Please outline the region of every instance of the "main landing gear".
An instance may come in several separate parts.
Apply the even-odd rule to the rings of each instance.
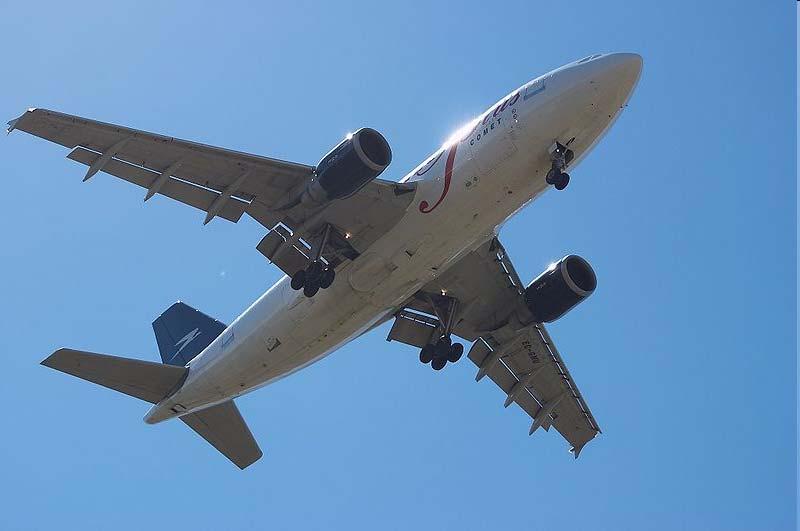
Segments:
[[[333,282],[335,278],[335,272],[330,266],[326,266],[318,261],[314,261],[309,264],[305,270],[299,270],[292,276],[291,283],[291,287],[295,290],[303,289],[305,297],[313,297],[321,289],[327,289]]]
[[[445,366],[447,362],[455,363],[462,357],[464,350],[462,343],[453,343],[450,337],[446,335],[442,335],[435,343],[428,344],[421,349],[419,358],[422,363],[426,364],[430,363],[434,370],[441,370]]]
[[[452,328],[454,324],[457,305],[457,300],[451,297],[441,296],[435,300],[431,297],[427,297],[433,309],[443,328],[443,332],[435,341],[424,346],[421,350],[419,358],[424,365],[430,363],[433,369],[438,371],[445,367],[447,362],[455,363],[463,356],[464,346],[459,343],[453,343],[451,338]]]
[[[570,178],[569,174],[564,171],[568,165],[574,158],[574,152],[559,142],[556,142],[548,149],[552,163],[552,165],[546,176],[546,182],[554,187],[558,190],[562,190],[566,188],[569,183]]]
[[[335,270],[329,265],[325,265],[321,260],[322,255],[330,234],[330,225],[326,225],[325,229],[318,244],[312,250],[312,260],[304,270],[297,271],[292,277],[290,285],[295,290],[303,289],[304,296],[311,298],[321,289],[327,289],[333,282],[335,278]]]

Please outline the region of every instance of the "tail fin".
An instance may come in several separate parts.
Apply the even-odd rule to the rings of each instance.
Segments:
[[[160,315],[152,324],[163,363],[182,367],[203,351],[207,346],[227,328],[225,324],[181,302],[176,302]]]
[[[40,363],[45,366],[58,370],[154,404],[173,394],[182,385],[189,368],[68,349],[59,349]],[[215,406],[184,416],[180,419],[240,468],[244,469],[262,456],[262,452],[233,401],[229,400]]]
[[[43,365],[58,370],[154,404],[171,394],[182,384],[188,372],[187,368],[168,365],[69,349],[59,349],[40,363]]]

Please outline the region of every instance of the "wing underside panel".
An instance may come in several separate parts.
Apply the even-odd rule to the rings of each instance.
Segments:
[[[531,433],[554,426],[571,445],[576,458],[585,444],[601,431],[545,327],[534,322],[524,300],[524,286],[504,248],[496,237],[466,255],[406,302],[405,309],[398,312],[389,338],[420,347],[432,337],[432,330],[439,334],[443,327],[437,319],[426,317],[437,313],[430,307],[437,294],[444,293],[457,300],[457,313],[452,333],[474,342],[468,356],[478,368],[477,380],[487,376],[505,393],[504,405],[518,404],[532,419]]]
[[[506,406],[515,402],[532,418],[531,434],[540,427],[546,430],[553,425],[571,445],[576,458],[585,444],[600,433],[600,429],[578,388],[543,325],[535,324],[528,327],[511,340],[499,342],[490,334],[476,342],[469,353],[469,358],[479,369],[478,378],[485,374],[500,387],[506,395]]]
[[[397,183],[376,179],[351,196],[322,205],[307,205],[295,200],[314,175],[314,166],[275,159],[208,145],[44,109],[30,109],[9,124],[8,132],[18,129],[72,149],[69,158],[89,167],[83,180],[88,180],[101,171],[146,188],[145,200],[158,193],[206,212],[205,224],[218,217],[237,223],[245,212],[270,231],[257,248],[290,276],[309,262],[309,247],[327,228],[333,228],[331,241],[321,257],[331,263],[354,259],[388,231],[401,219],[414,196],[414,183]]]
[[[220,195],[218,191],[201,187],[186,181],[182,181],[170,176],[159,189],[159,193],[176,200],[204,211],[208,211]],[[117,177],[137,185],[148,190],[160,177],[159,173],[115,159],[111,159],[104,166],[103,171]],[[231,197],[220,209],[217,215],[232,222],[237,222],[245,211],[249,203],[236,197]],[[78,146],[67,157],[90,167],[102,155]]]

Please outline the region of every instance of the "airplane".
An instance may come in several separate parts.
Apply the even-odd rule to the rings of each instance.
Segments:
[[[598,281],[589,261],[572,253],[555,262],[526,286],[521,280],[497,235],[507,220],[552,187],[563,191],[570,182],[570,172],[597,144],[627,105],[641,74],[643,59],[635,53],[593,54],[534,79],[506,95],[452,135],[440,148],[397,182],[378,178],[393,158],[386,138],[375,129],[362,128],[350,134],[313,166],[234,151],[42,109],[30,109],[8,124],[8,131],[21,130],[72,149],[67,157],[88,167],[84,182],[101,171],[146,188],[145,202],[158,193],[206,212],[204,225],[218,217],[235,223],[246,213],[267,229],[256,249],[286,274],[228,326],[180,301],[171,306],[152,322],[162,363],[61,348],[40,363],[153,404],[143,420],[150,425],[177,417],[243,470],[263,454],[234,402],[237,397],[290,375],[376,327],[393,320],[388,339],[418,348],[420,361],[438,371],[463,357],[464,347],[454,336],[472,343],[467,357],[478,367],[476,381],[488,376],[505,394],[504,407],[515,403],[532,418],[529,434],[554,427],[570,444],[574,458],[601,430],[544,325],[561,317],[593,293]]]

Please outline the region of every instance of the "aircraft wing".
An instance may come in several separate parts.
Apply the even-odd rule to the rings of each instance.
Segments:
[[[427,327],[426,338],[436,334],[438,321],[426,316],[435,313],[427,301],[441,292],[459,301],[453,333],[474,342],[468,357],[478,367],[477,380],[487,376],[506,394],[505,407],[515,402],[532,418],[531,433],[541,428],[548,430],[552,425],[572,446],[571,450],[576,458],[585,444],[600,433],[600,429],[558,350],[543,324],[532,321],[523,298],[524,287],[498,238],[494,238],[468,254],[439,277],[427,285],[407,303],[406,308],[416,312],[400,311],[389,338],[404,341],[401,336],[414,337],[413,333],[403,331],[414,329],[419,334],[424,322]],[[424,343],[425,340],[408,343]]]
[[[83,181],[102,171],[147,189],[145,200],[158,193],[206,212],[205,223],[217,216],[236,223],[245,212],[271,231],[258,245],[259,251],[290,275],[300,269],[307,259],[308,245],[329,223],[333,229],[324,257],[335,263],[358,255],[399,220],[413,197],[413,186],[376,179],[349,198],[334,201],[322,212],[305,210],[303,204],[285,208],[286,198],[303,187],[314,171],[314,167],[211,146],[44,109],[30,109],[8,124],[8,133],[16,129],[71,148],[68,158],[89,167]],[[276,254],[277,249],[288,240],[290,249]]]

